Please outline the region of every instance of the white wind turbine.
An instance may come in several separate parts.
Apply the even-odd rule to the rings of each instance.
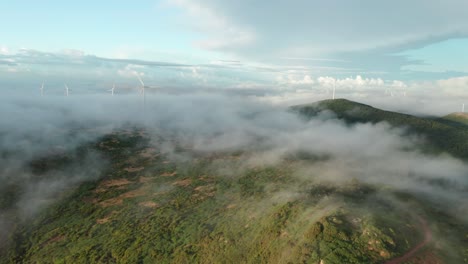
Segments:
[[[110,91],[112,96],[114,96],[115,84],[114,82],[112,89],[108,90],[109,91]]]
[[[135,73],[141,85],[139,92],[143,95],[143,103],[145,106],[146,97],[146,93],[145,95],[146,89],[146,88],[153,89],[159,89],[159,87],[155,86],[149,86],[145,85],[145,84],[138,73]]]
[[[462,113],[466,112],[465,111],[465,104],[463,102],[462,107]]]
[[[394,97],[394,93],[392,89],[386,88],[385,93],[387,95],[391,95],[389,96]]]
[[[336,80],[334,80],[333,83],[333,92],[332,99],[335,100],[336,85]]]
[[[138,73],[136,75],[138,79],[141,84],[140,92],[143,96],[143,107],[145,107],[146,98],[145,91],[145,87],[146,87],[144,83]]]
[[[43,81],[40,89],[41,96],[45,95],[44,94],[44,83]]]
[[[70,90],[66,83],[64,84],[65,88],[65,96],[69,97],[67,96],[69,96],[69,92]]]

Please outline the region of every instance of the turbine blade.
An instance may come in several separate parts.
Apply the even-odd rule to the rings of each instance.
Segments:
[[[144,88],[145,85],[140,76],[138,74],[136,75],[139,81]]]

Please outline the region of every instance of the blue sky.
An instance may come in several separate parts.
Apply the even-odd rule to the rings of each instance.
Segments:
[[[338,80],[353,79],[381,80],[390,85],[397,81],[410,83],[468,77],[468,2],[464,0],[446,0],[383,1],[363,0],[358,2],[339,0],[321,1],[315,0],[273,1],[176,0],[103,1],[18,1],[0,2],[0,74],[5,82],[46,79],[58,83],[67,79],[87,79],[96,84],[117,81],[131,84],[136,73],[149,82],[165,85],[267,89],[279,89],[318,84],[328,76]]]
[[[190,54],[200,52],[201,56],[205,52],[195,50],[190,43],[200,35],[195,32],[183,29],[177,22],[177,10],[159,1],[132,1],[114,1],[110,2],[98,1],[83,1],[75,2],[53,1],[12,1],[1,3],[0,14],[1,25],[9,25],[2,28],[2,44],[12,48],[25,48],[51,52],[55,52],[66,49],[72,49],[81,50],[87,53],[105,57],[133,56],[148,59],[158,59],[162,57],[168,57],[163,53],[185,53]]]

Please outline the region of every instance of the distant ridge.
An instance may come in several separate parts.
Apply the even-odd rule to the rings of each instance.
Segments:
[[[466,125],[468,126],[468,113],[456,112],[443,117],[443,119],[455,122]]]
[[[383,110],[364,104],[344,99],[337,99],[333,100],[325,100],[303,105],[292,106],[291,110],[298,113],[307,118],[311,118],[321,112],[327,110],[334,112],[338,119],[343,119],[347,124],[362,123],[371,123],[386,122],[395,127],[406,127],[410,133],[415,133],[424,135],[428,140],[429,146],[428,150],[435,153],[445,152],[449,153],[457,157],[468,160],[468,126],[462,125],[460,119],[468,121],[465,114],[461,113],[442,118],[435,119],[412,116],[412,115]],[[457,121],[449,119],[455,117]]]

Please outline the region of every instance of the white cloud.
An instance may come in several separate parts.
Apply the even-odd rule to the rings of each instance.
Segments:
[[[145,67],[141,65],[129,64],[122,69],[120,69],[116,72],[121,76],[127,78],[134,78],[137,76],[143,76],[146,74],[142,71],[146,68]]]
[[[436,89],[441,89],[445,94],[453,96],[467,97],[468,95],[468,76],[463,76],[465,77],[452,78],[444,80],[440,80],[436,82]]]
[[[359,2],[335,0],[326,1],[308,0],[284,1],[271,1],[267,2],[243,0],[232,1],[216,0],[166,0],[171,4],[184,10],[187,26],[202,34],[201,40],[195,44],[203,48],[230,52],[246,58],[263,60],[276,58],[284,62],[285,58],[305,61],[310,60],[309,63],[329,63],[342,64],[350,60],[369,70],[369,65],[379,65],[399,71],[403,65],[412,64],[403,57],[387,55],[411,48],[420,47],[450,38],[468,36],[468,17],[466,13],[468,1],[462,0],[447,0],[442,3],[438,0],[392,1],[384,1],[364,0]],[[370,52],[365,56],[358,56],[358,52]],[[341,57],[341,55],[350,53],[355,55]],[[311,59],[316,57],[322,58],[319,60]]]
[[[195,45],[205,49],[213,50],[224,49],[242,48],[254,43],[256,38],[253,29],[246,27],[242,27],[221,14],[209,6],[188,0],[169,0],[166,2],[179,7],[185,10],[187,15],[191,21],[187,26],[200,32],[207,32],[209,36],[205,39],[194,43]],[[196,21],[196,23],[192,23],[192,21]]]
[[[453,112],[460,111],[460,107],[462,103],[468,104],[468,76],[464,77],[432,81],[413,82],[409,83],[398,80],[384,80],[380,78],[366,78],[359,76],[354,77],[342,78],[342,79],[325,76],[315,78],[313,83],[309,85],[300,85],[302,78],[297,76],[298,80],[287,82],[288,78],[278,78],[280,85],[285,86],[283,89],[277,89],[275,93],[257,97],[258,100],[280,105],[291,105],[309,103],[320,100],[331,99],[332,95],[332,87],[336,83],[336,97],[370,104],[376,107],[397,111],[401,111],[409,113],[427,115],[444,115]]]
[[[0,55],[9,55],[10,53],[10,49],[9,51],[8,47],[4,46],[0,46]]]
[[[86,55],[84,51],[83,50],[71,49],[64,49],[63,51],[62,49],[62,54],[67,55],[65,56],[76,57],[82,57]]]
[[[280,84],[291,85],[307,85],[314,84],[315,82],[310,75],[307,75],[307,74],[303,76],[295,74],[287,74],[285,78],[281,75],[280,74],[277,78],[277,80]]]

